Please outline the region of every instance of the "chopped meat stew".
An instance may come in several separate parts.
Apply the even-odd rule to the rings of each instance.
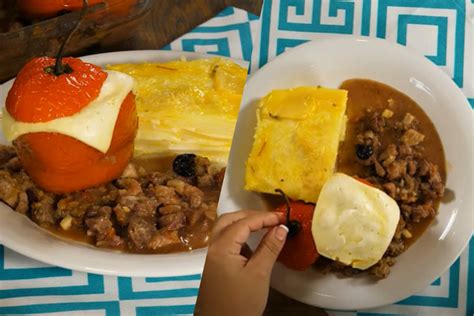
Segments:
[[[207,158],[195,157],[195,171],[192,176],[182,177],[173,172],[170,159],[158,161],[162,167],[160,171],[151,171],[143,166],[150,166],[150,161],[137,160],[129,164],[121,178],[106,184],[81,191],[62,195],[52,194],[37,187],[23,170],[13,147],[0,145],[0,199],[19,213],[26,215],[39,225],[57,234],[77,240],[91,243],[97,246],[124,251],[146,253],[161,253],[185,251],[206,246],[210,231],[216,218],[216,211],[219,193],[225,169],[212,165]]]
[[[393,239],[382,259],[368,271],[377,278],[384,278],[390,273],[390,268],[395,262],[395,257],[399,255],[421,234],[437,214],[438,205],[444,193],[446,180],[444,154],[441,142],[434,126],[428,117],[416,103],[408,97],[392,88],[369,80],[354,79],[346,81],[341,88],[349,91],[348,112],[348,123],[345,141],[341,145],[337,167],[339,171],[365,179],[391,196],[398,203],[401,212],[398,226]],[[326,270],[334,270],[346,275],[360,273],[360,271],[323,258],[316,264]]]

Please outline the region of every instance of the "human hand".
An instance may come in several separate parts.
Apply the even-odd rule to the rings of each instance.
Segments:
[[[262,315],[267,302],[272,268],[285,242],[288,230],[285,225],[279,225],[285,220],[281,214],[272,212],[252,211],[247,210],[226,214],[220,217],[213,230],[210,242],[195,311],[195,315],[212,316],[231,315],[243,316]],[[254,253],[248,257],[242,254],[249,251],[246,243],[251,233],[263,229],[269,229]]]

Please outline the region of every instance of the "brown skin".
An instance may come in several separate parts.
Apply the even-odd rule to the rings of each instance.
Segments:
[[[272,268],[286,240],[287,230],[284,225],[278,225],[284,222],[284,217],[280,214],[271,212],[251,211],[247,210],[227,214],[220,217],[214,228],[211,238],[198,297],[195,310],[195,315],[212,316],[216,315],[239,316],[243,315],[250,316],[262,315],[267,302]],[[249,256],[244,256],[243,253],[249,253],[246,243],[251,233],[267,228],[267,232],[254,253]]]

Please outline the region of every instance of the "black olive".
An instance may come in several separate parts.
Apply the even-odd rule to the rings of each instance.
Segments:
[[[196,155],[194,154],[183,154],[176,156],[176,157],[173,162],[173,171],[177,174],[184,177],[192,177],[196,175],[196,160],[195,162]]]
[[[362,160],[366,160],[371,157],[373,153],[373,149],[372,146],[368,145],[357,144],[356,147],[356,154],[358,158]]]
[[[287,221],[286,225],[289,231],[288,232],[288,236],[289,238],[293,237],[297,235],[301,229],[301,223],[295,220],[293,220],[288,222]]]

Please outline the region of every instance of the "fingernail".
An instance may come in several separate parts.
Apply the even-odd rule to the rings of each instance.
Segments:
[[[289,230],[288,229],[285,225],[282,224],[277,227],[275,233],[276,238],[281,241],[285,240],[285,239],[287,235]]]

